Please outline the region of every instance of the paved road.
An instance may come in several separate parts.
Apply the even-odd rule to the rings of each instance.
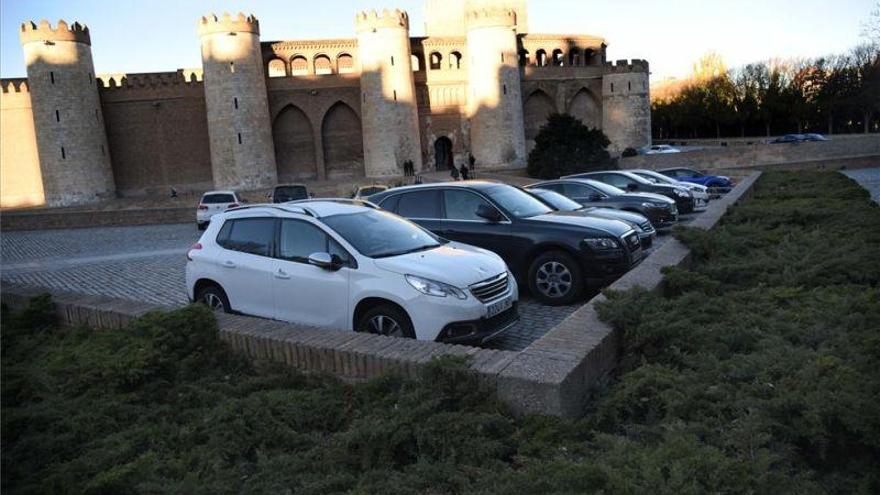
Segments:
[[[880,204],[880,167],[874,168],[864,169],[843,171],[843,173],[857,182],[863,187],[869,191],[874,202]]]
[[[174,306],[186,304],[184,269],[186,249],[198,240],[199,233],[193,224],[53,230],[4,232],[0,240],[0,277],[4,283],[14,283]],[[575,311],[582,303],[560,307],[544,306],[525,296],[520,305],[521,321],[502,338],[492,343],[493,347],[509,350],[522,350]],[[665,238],[661,236],[654,245],[662,245]]]

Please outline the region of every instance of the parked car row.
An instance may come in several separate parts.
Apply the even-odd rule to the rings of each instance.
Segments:
[[[829,141],[831,140],[821,134],[815,133],[809,133],[805,134],[788,134],[781,136],[769,141],[770,144],[798,143],[803,142],[814,142]]]

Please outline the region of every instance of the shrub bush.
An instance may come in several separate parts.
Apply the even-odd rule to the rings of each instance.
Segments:
[[[527,171],[530,177],[545,179],[554,179],[560,176],[614,167],[607,149],[610,141],[600,130],[587,128],[581,121],[568,114],[554,114],[549,117],[547,122],[540,130],[535,139],[535,146],[529,154]]]

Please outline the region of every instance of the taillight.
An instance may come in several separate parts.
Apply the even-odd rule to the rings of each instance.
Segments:
[[[190,247],[189,251],[187,253],[187,257],[188,261],[193,261],[191,254],[193,250],[201,250],[203,246],[199,243],[195,243],[194,245]]]
[[[208,206],[203,204],[199,204],[198,206],[198,210],[208,210]]]

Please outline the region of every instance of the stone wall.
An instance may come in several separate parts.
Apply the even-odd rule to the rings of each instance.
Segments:
[[[102,78],[101,98],[117,191],[121,196],[135,196],[149,194],[167,195],[171,186],[181,192],[207,190],[213,186],[203,82],[197,73],[180,70],[176,72],[122,75]]]
[[[36,141],[30,95],[26,79],[3,80],[0,84],[0,134],[0,187],[0,207],[19,207],[40,205],[44,203],[43,187]]]

